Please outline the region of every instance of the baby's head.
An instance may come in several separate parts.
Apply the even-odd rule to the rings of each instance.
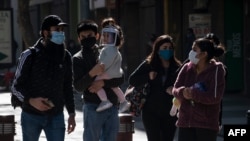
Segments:
[[[123,32],[121,28],[117,23],[116,25],[116,21],[112,18],[105,18],[102,22],[101,24],[102,28],[103,28],[101,32],[100,45],[103,46],[117,46],[119,48],[123,45],[124,41],[123,34]]]
[[[116,43],[118,35],[119,34],[117,29],[113,26],[107,26],[103,28],[101,32],[101,37],[100,42],[101,46],[116,46]]]

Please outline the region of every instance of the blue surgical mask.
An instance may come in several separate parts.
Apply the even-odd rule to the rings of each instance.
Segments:
[[[63,44],[63,43],[65,39],[65,37],[64,32],[62,32],[52,31],[51,34],[51,40],[50,38],[51,42],[52,42],[59,45]]]
[[[164,49],[166,50],[159,50],[159,55],[162,59],[167,60],[169,60],[173,55],[173,50],[169,49],[171,50]]]

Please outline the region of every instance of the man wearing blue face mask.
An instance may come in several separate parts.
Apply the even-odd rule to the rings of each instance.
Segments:
[[[22,106],[21,121],[23,141],[38,141],[40,135],[43,129],[48,141],[64,141],[65,135],[65,126],[63,110],[65,105],[69,116],[67,131],[69,133],[73,132],[75,127],[75,109],[73,91],[72,82],[73,84],[72,73],[72,62],[70,53],[65,48],[64,42],[65,38],[64,31],[64,27],[68,25],[60,19],[57,15],[49,15],[43,19],[40,32],[41,38],[36,42],[34,46],[22,52],[19,58],[14,80],[13,79],[13,84],[11,89],[13,94],[16,95],[19,100],[23,102]]]

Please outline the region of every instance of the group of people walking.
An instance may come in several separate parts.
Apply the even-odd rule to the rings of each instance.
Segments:
[[[117,134],[119,129],[119,121],[118,112],[127,112],[131,104],[125,98],[123,91],[118,87],[124,83],[124,73],[121,67],[122,60],[122,56],[119,50],[122,46],[124,42],[124,38],[122,29],[113,18],[104,18],[101,24],[101,33],[98,32],[98,24],[91,20],[84,20],[78,23],[76,28],[78,41],[81,46],[80,50],[72,56],[65,46],[65,39],[64,28],[68,26],[58,15],[47,15],[42,22],[40,34],[41,36],[32,48],[36,51],[34,54],[30,48],[20,54],[14,80],[11,88],[12,92],[22,103],[21,123],[23,136],[23,141],[38,141],[42,131],[44,131],[48,141],[63,141],[65,137],[65,129],[69,133],[73,132],[76,125],[75,118],[74,89],[83,95],[83,122],[84,126],[83,141],[116,141]],[[222,44],[216,44],[212,38],[199,38],[194,41],[191,49],[188,55],[188,61],[184,64],[179,61],[175,55],[176,46],[171,35],[159,35],[152,44],[152,51],[129,76],[128,80],[129,84],[136,87],[148,83],[150,87],[147,99],[142,109],[142,119],[145,129],[148,141],[172,141],[178,127],[178,141],[198,141],[202,140],[206,141],[216,141],[216,137],[219,130],[221,103],[225,86],[225,68],[222,62],[216,60],[216,57],[223,55],[224,51]],[[178,117],[170,115],[173,97],[177,98],[182,103],[178,111]],[[65,105],[69,116],[68,121],[67,128],[65,127],[63,110]]]

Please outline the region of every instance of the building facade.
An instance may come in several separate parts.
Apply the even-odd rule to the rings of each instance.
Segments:
[[[228,66],[227,92],[241,92],[246,95],[250,96],[250,75],[246,72],[250,72],[250,37],[248,33],[250,20],[249,11],[250,2],[246,0],[99,0],[95,1],[89,0],[30,0],[30,12],[34,33],[39,33],[40,24],[44,16],[48,14],[57,14],[70,25],[66,32],[67,36],[67,40],[73,40],[77,43],[76,27],[77,23],[84,19],[93,19],[99,24],[103,18],[110,16],[114,17],[122,28],[125,36],[125,44],[121,50],[123,57],[123,66],[127,77],[137,67],[146,56],[149,42],[152,34],[156,35],[169,34],[173,37],[176,44],[177,56],[181,61],[186,60],[185,42],[185,38],[187,34],[187,29],[192,28],[198,38],[209,32],[214,32],[225,46],[227,51],[223,61]],[[17,1],[13,0],[9,4],[8,0],[3,0],[1,6],[13,8],[14,28],[14,35],[18,42],[19,46],[22,46],[22,40],[19,33],[16,19]],[[40,35],[36,34],[37,38]]]

